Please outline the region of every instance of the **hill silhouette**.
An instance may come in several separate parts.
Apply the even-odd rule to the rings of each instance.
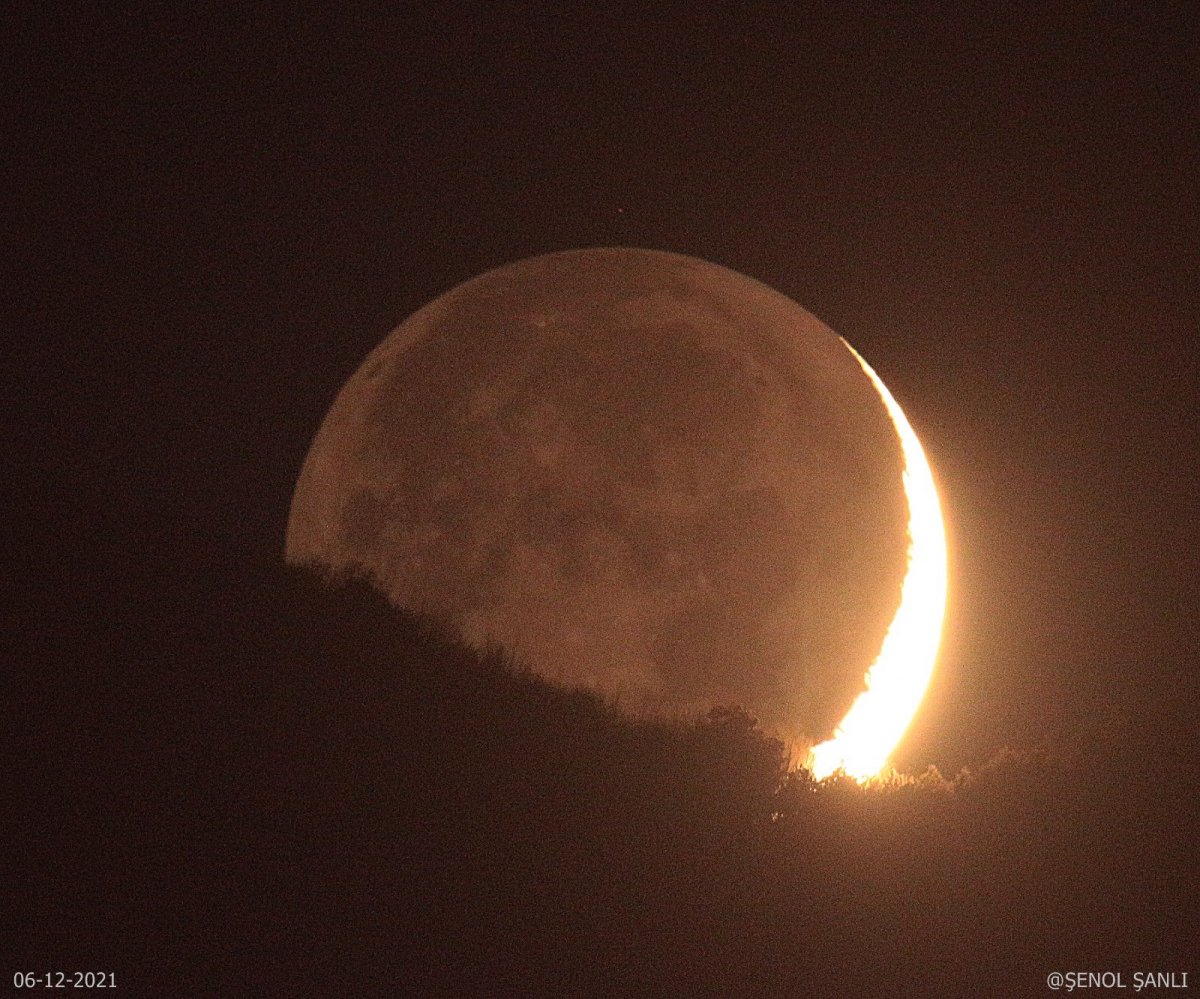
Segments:
[[[72,964],[114,970],[130,995],[826,995],[1039,994],[1048,971],[1078,968],[1187,970],[1195,912],[1188,834],[1195,820],[1192,763],[1160,756],[1153,770],[1127,746],[1074,758],[1005,753],[976,772],[945,779],[935,771],[871,788],[787,771],[785,749],[734,706],[675,723],[632,718],[588,692],[558,689],[523,670],[499,649],[471,650],[424,619],[393,609],[362,580],[330,581],[302,569],[242,569],[237,582],[209,603],[147,595],[135,629],[106,635],[98,623],[26,650],[38,669],[11,708],[23,720],[16,772],[22,819],[10,834],[14,892],[25,915],[11,933],[29,970]],[[1148,935],[1161,921],[1129,918],[1152,908],[1172,915],[1176,936]]]

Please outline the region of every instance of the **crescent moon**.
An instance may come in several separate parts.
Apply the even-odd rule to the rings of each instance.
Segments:
[[[877,390],[891,418],[900,441],[904,461],[903,486],[909,509],[908,568],[902,587],[900,605],[886,633],[879,654],[866,675],[866,690],[857,698],[829,740],[812,748],[807,768],[820,780],[840,770],[858,781],[879,775],[915,716],[932,677],[943,630],[947,591],[947,549],[944,522],[932,472],[919,440],[905,414],[878,375],[854,349],[846,344]]]
[[[816,770],[866,776],[880,769],[912,719],[933,668],[945,599],[945,538],[932,477],[913,430],[881,381],[844,340],[796,303],[750,278],[693,257],[627,248],[601,248],[544,255],[499,267],[452,289],[414,314],[381,343],[339,392],[306,457],[293,497],[285,553],[288,561],[366,572],[393,603],[433,615],[474,644],[498,642],[552,683],[589,687],[635,711],[679,717],[734,703],[756,716],[765,730],[805,747],[836,733],[812,755]]]

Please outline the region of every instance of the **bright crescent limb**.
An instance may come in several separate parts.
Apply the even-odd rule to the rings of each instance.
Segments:
[[[807,766],[818,780],[840,770],[861,781],[878,775],[913,719],[931,679],[941,638],[947,595],[947,550],[944,524],[932,472],[919,441],[898,403],[868,363],[846,344],[876,388],[892,420],[900,440],[904,464],[903,485],[909,509],[908,545],[908,570],[902,586],[900,604],[876,659],[865,676],[866,690],[856,699],[830,739],[813,748]]]

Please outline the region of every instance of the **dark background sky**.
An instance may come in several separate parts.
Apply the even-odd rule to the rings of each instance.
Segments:
[[[1198,199],[1196,17],[1189,5],[1096,3],[1009,7],[765,5],[735,12],[560,9],[555,5],[410,5],[305,14],[214,4],[165,13],[5,7],[6,215],[10,298],[8,435],[15,543],[10,597],[32,626],[94,628],[97,640],[143,621],[153,598],[199,608],[236,583],[238,564],[278,559],[294,477],[326,408],[370,348],[417,307],[477,272],[536,252],[619,244],[694,254],[750,275],[791,296],[849,340],[887,381],[921,436],[941,484],[952,540],[952,603],[941,669],[898,762],[955,769],[1005,744],[1061,747],[1115,739],[1189,752],[1195,743],[1196,547]]]

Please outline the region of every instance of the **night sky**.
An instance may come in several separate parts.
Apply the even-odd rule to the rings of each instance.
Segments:
[[[588,246],[636,246],[701,256],[786,293],[848,340],[883,377],[920,435],[940,485],[951,541],[951,602],[942,657],[928,698],[894,762],[914,772],[979,765],[1000,749],[1125,752],[1170,778],[1181,805],[1196,802],[1198,478],[1197,275],[1200,271],[1198,18],[1189,4],[1080,3],[1022,6],[763,5],[736,11],[447,4],[301,13],[226,5],[153,13],[6,6],[5,193],[8,407],[9,572],[10,675],[43,668],[59,648],[87,649],[88,688],[160,701],[181,684],[169,662],[143,669],[121,651],[126,635],[149,626],[192,637],[226,613],[251,568],[279,562],[294,480],[324,412],[369,350],[418,307],[477,272],[534,254]],[[114,756],[124,730],[113,722],[85,736]],[[21,718],[8,718],[26,769],[37,774],[37,744],[20,743]],[[138,727],[137,745],[154,754],[155,732]],[[51,699],[45,712],[84,713]]]

